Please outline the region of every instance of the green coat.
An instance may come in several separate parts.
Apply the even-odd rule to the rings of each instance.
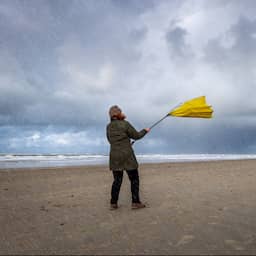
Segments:
[[[144,129],[139,132],[128,122],[124,120],[112,120],[107,126],[107,137],[110,144],[110,149],[109,166],[110,170],[118,171],[138,169],[138,163],[132,147],[130,139],[138,140],[144,136],[148,132]]]

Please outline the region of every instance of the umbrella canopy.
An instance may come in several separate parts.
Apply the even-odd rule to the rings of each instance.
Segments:
[[[166,115],[162,118],[153,124],[149,129],[151,129],[157,125],[162,121],[169,116],[182,117],[202,118],[212,118],[212,116],[213,110],[211,106],[206,103],[206,101],[205,96],[202,96],[195,98],[185,102],[177,107],[173,109]],[[133,145],[135,141],[132,141],[131,145]]]
[[[181,117],[185,117],[204,118],[212,118],[212,115],[213,111],[211,106],[206,103],[206,101],[205,96],[201,96],[185,102],[168,113],[168,115],[172,116]]]

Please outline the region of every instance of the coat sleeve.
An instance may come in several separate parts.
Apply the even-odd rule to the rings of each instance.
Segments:
[[[142,129],[142,130],[138,132],[128,121],[127,123],[128,127],[127,130],[127,134],[129,138],[136,140],[140,139],[145,136],[145,134],[148,132],[144,129]]]

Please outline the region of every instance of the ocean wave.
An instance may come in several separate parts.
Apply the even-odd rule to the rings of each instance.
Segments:
[[[92,154],[30,154],[32,155],[24,154],[0,154],[0,169],[12,168],[47,167],[68,166],[95,165],[108,164],[108,155]],[[252,154],[138,154],[137,156],[139,163],[152,163],[175,162],[204,161],[232,160],[245,159],[256,159],[256,155]]]

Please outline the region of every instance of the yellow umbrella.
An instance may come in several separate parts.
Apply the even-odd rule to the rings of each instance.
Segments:
[[[169,116],[182,117],[204,118],[212,118],[212,115],[213,111],[211,106],[206,103],[206,101],[205,96],[201,96],[196,98],[195,98],[185,102],[181,104],[173,109],[166,115],[161,119],[152,125],[150,128],[151,129],[167,117]]]
[[[212,116],[213,111],[211,107],[212,106],[207,105],[206,101],[205,96],[201,96],[188,101],[175,108],[170,112],[168,113],[168,117],[169,115],[179,117],[186,117],[205,118],[211,118]]]
[[[182,117],[202,118],[212,118],[213,110],[211,106],[206,103],[206,99],[204,95],[199,97],[195,98],[185,102],[181,104],[173,109],[166,115],[158,121],[151,126],[150,129],[151,129],[162,121],[169,116]],[[134,144],[135,141],[134,141],[130,144]]]

